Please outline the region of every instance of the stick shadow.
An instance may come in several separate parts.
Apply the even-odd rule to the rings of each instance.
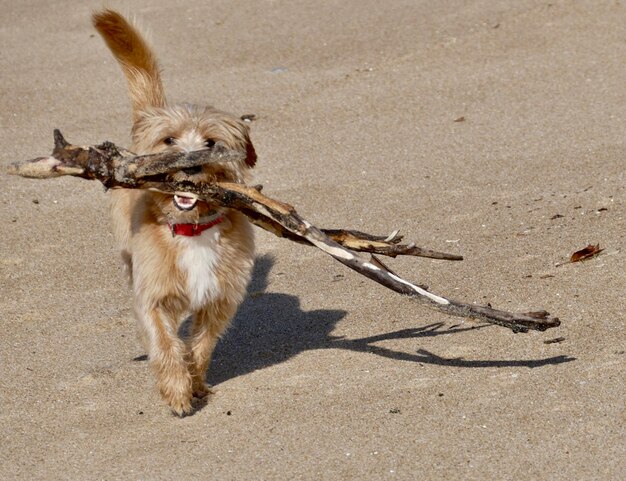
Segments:
[[[338,322],[346,316],[346,310],[324,310],[302,311],[298,298],[287,294],[267,293],[268,277],[274,263],[272,256],[263,256],[256,259],[252,279],[246,300],[242,303],[231,327],[218,344],[209,371],[207,381],[214,386],[226,381],[285,361],[304,351],[319,349],[345,349],[357,352],[364,352],[396,360],[451,367],[472,368],[503,367],[525,367],[532,368],[574,361],[574,357],[562,356],[529,360],[465,360],[461,358],[444,358],[421,348],[413,353],[397,351],[373,344],[381,341],[397,339],[415,339],[456,334],[492,326],[485,324],[480,324],[469,327],[447,327],[441,322],[415,328],[407,329],[356,339],[348,339],[331,335]]]

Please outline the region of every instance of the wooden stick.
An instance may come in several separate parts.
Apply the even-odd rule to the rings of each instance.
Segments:
[[[162,153],[138,156],[109,142],[96,146],[80,147],[68,143],[57,128],[54,132],[55,146],[51,156],[11,164],[8,173],[24,177],[41,179],[69,175],[102,182],[107,188],[140,188],[158,190],[165,192],[194,192],[195,184],[176,184],[169,175],[181,169],[200,166],[205,164],[225,163],[245,160],[245,153],[227,149],[218,143],[211,148],[190,152]],[[399,243],[403,237],[395,232],[389,237],[371,235],[359,231],[339,229],[322,229],[324,233],[340,244],[352,250],[394,257],[401,255],[416,256],[448,260],[463,260],[462,256],[435,251],[418,247],[413,244],[404,245]],[[271,219],[255,214],[252,220],[256,225],[276,235],[302,244],[311,245],[306,239],[285,229],[281,224]],[[260,192],[263,186],[252,187]]]
[[[559,319],[551,316],[545,311],[530,313],[514,313],[452,300],[432,293],[423,287],[407,281],[391,271],[374,257],[367,262],[350,249],[391,256],[404,255],[421,255],[443,259],[460,260],[460,257],[419,248],[412,244],[400,246],[401,237],[395,232],[386,238],[347,230],[321,230],[300,216],[293,206],[262,195],[260,187],[229,183],[197,184],[187,181],[175,181],[171,174],[181,169],[213,162],[227,162],[238,159],[243,153],[232,152],[220,147],[190,153],[158,154],[151,156],[137,156],[108,142],[96,147],[78,147],[67,143],[59,131],[55,129],[55,149],[52,156],[14,164],[9,168],[9,173],[32,178],[46,178],[67,175],[99,180],[108,188],[138,188],[155,190],[168,193],[181,192],[193,193],[201,199],[223,207],[239,210],[255,224],[280,237],[313,245],[348,267],[396,292],[425,302],[448,314],[457,316],[477,318],[521,332],[531,329],[542,331],[560,325]]]

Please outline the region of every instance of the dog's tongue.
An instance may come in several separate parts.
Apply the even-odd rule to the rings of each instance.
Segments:
[[[176,208],[180,210],[186,211],[190,210],[194,208],[197,202],[197,197],[192,194],[186,193],[182,194],[175,194],[173,198],[173,202]]]

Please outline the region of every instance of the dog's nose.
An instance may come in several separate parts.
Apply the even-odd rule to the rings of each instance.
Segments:
[[[183,169],[181,171],[188,175],[193,175],[197,174],[201,172],[202,168],[201,166],[194,166],[196,167],[191,167]]]

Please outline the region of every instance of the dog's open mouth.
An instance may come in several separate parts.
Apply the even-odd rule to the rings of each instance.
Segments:
[[[173,203],[176,208],[182,211],[190,211],[196,206],[198,199],[195,195],[187,193],[183,194],[175,194],[173,197]]]

